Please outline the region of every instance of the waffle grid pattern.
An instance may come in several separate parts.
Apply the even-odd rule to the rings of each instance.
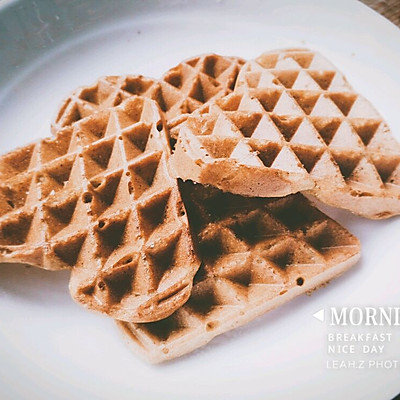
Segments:
[[[316,287],[342,272],[356,262],[360,250],[358,240],[345,229],[312,206],[304,197],[299,194],[277,199],[244,198],[186,182],[183,187],[183,194],[203,264],[196,276],[191,296],[187,303],[168,318],[154,323],[144,324],[119,324],[135,351],[143,355],[153,362],[161,362],[184,354],[208,342],[215,336],[253,319],[259,315],[299,294]]]
[[[193,277],[199,265],[193,250],[186,214],[176,181],[169,176],[167,166],[169,147],[163,121],[156,104],[151,100],[134,96],[119,106],[96,114],[62,130],[53,139],[44,139],[5,155],[0,160],[0,261],[24,262],[49,269],[72,268],[70,287],[72,296],[87,307],[107,313],[116,318],[131,321],[144,321],[160,319],[168,315],[185,301],[190,293]]]
[[[246,64],[239,75],[236,88],[247,87],[252,94],[260,89],[279,90],[286,97],[290,99],[290,105],[285,106],[292,111],[286,115],[307,116],[312,125],[311,130],[316,130],[330,151],[331,158],[326,164],[328,173],[323,177],[317,177],[317,187],[311,193],[331,205],[346,208],[371,218],[383,218],[400,213],[400,145],[393,137],[388,126],[372,105],[363,97],[354,91],[345,78],[331,63],[318,53],[303,49],[291,49],[284,51],[269,52]],[[306,152],[316,154],[310,159],[308,169],[314,168],[320,157],[314,149],[307,147]],[[285,112],[280,110],[278,103],[273,111],[269,105],[269,112],[285,117]],[[343,188],[339,196],[332,196],[339,187]],[[328,160],[328,155],[321,153],[322,162]],[[336,172],[332,166],[339,167],[341,176]],[[332,185],[331,191],[326,184]]]
[[[63,103],[52,126],[53,133],[92,114],[100,109],[105,109],[116,106],[126,99],[133,95],[138,95],[150,98],[156,101],[164,113],[168,123],[175,125],[182,114],[188,114],[208,103],[212,99],[224,96],[233,90],[240,67],[244,64],[243,60],[233,57],[224,57],[213,54],[208,54],[192,58],[185,61],[166,72],[160,80],[156,80],[139,75],[115,76],[107,76],[100,79],[92,86],[82,87],[73,92]]]

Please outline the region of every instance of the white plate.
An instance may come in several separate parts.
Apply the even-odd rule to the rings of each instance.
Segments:
[[[0,399],[188,399],[224,398],[229,399],[275,398],[318,399],[389,399],[400,391],[400,369],[331,370],[325,367],[328,359],[326,337],[330,327],[311,317],[316,311],[333,306],[400,306],[400,248],[398,244],[400,220],[368,221],[337,210],[328,211],[360,238],[363,246],[363,258],[356,268],[310,297],[303,296],[244,327],[219,337],[206,347],[174,362],[159,366],[150,366],[135,357],[125,346],[111,320],[84,310],[70,299],[67,288],[68,272],[48,272],[16,265],[1,265],[0,272]],[[49,124],[61,99],[78,85],[87,84],[104,74],[140,73],[156,77],[183,58],[209,51],[252,58],[269,49],[306,46],[320,51],[345,73],[353,86],[373,102],[400,140],[400,30],[356,1],[287,1],[170,1],[114,2],[115,12],[111,13],[106,1],[57,2],[50,7],[49,2],[3,2],[0,17],[13,6],[25,39],[16,40],[7,24],[0,25],[0,70],[4,74],[0,88],[0,153],[32,140],[49,134]],[[392,327],[394,342],[386,347],[384,357],[400,360],[399,328]],[[58,20],[65,28],[62,34],[55,28]],[[32,34],[37,42],[24,49],[27,43],[33,43]]]

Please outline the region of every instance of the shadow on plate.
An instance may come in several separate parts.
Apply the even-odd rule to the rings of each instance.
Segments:
[[[18,297],[18,300],[40,303],[62,303],[71,300],[69,295],[68,286],[70,271],[65,270],[61,271],[49,271],[21,264],[0,264],[0,297],[6,295],[10,297]]]

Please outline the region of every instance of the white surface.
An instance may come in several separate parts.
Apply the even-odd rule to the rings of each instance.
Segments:
[[[398,245],[400,218],[384,221],[367,221],[337,210],[330,210],[330,215],[334,216],[362,240],[363,258],[356,268],[310,297],[304,296],[242,328],[221,336],[202,349],[178,360],[161,366],[148,366],[128,351],[110,319],[83,310],[70,299],[67,290],[68,272],[49,272],[13,265],[0,265],[0,398],[5,399],[205,399],[216,398],[231,399],[292,398],[301,399],[389,399],[400,391],[400,370],[326,370],[326,325],[311,317],[316,311],[331,306],[400,305],[400,250]],[[159,14],[151,9],[135,17],[117,21],[52,51],[18,75],[7,87],[0,87],[0,153],[49,133],[49,124],[62,98],[78,85],[91,83],[99,76],[106,74],[139,73],[155,77],[184,58],[203,52],[215,52],[252,58],[267,50],[282,47],[304,46],[319,50],[346,74],[351,84],[374,103],[390,125],[396,137],[400,140],[400,30],[359,3],[350,1],[277,1],[215,2],[203,1],[201,5],[187,5],[180,11],[173,9]],[[397,341],[387,358],[400,359],[399,329],[393,331]]]

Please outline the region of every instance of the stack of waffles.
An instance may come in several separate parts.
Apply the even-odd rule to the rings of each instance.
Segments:
[[[132,348],[151,362],[160,362],[183,355],[205,344],[216,336],[245,323],[301,294],[322,286],[354,265],[360,257],[360,243],[356,237],[313,205],[312,198],[369,218],[386,218],[400,213],[400,147],[385,122],[369,102],[354,91],[342,74],[318,52],[302,49],[290,49],[265,53],[253,61],[210,54],[185,60],[156,80],[137,75],[103,77],[93,85],[79,88],[64,101],[52,125],[52,136],[13,151],[0,157],[0,262],[24,263],[51,270],[66,268],[71,269],[70,294],[82,306],[114,317]]]

